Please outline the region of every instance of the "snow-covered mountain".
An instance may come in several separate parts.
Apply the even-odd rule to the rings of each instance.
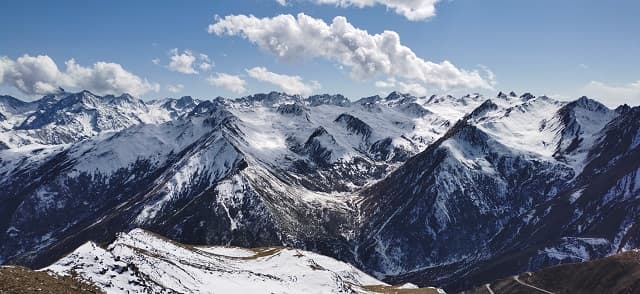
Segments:
[[[68,93],[62,90],[58,93],[46,96],[39,100],[28,102],[24,102],[9,96],[0,96],[0,146],[7,148],[15,148],[34,144],[45,145],[55,145],[72,143],[104,133],[122,130],[129,127],[140,124],[157,124],[174,119],[190,111],[199,102],[189,97],[184,97],[180,99],[169,99],[154,101],[148,104],[127,94],[119,96],[97,96],[88,91],[76,93]]]
[[[187,245],[174,242],[137,228],[128,233],[119,234],[115,241],[105,249],[92,242],[86,243],[54,264],[44,269],[62,275],[75,275],[96,285],[107,293],[227,293],[231,292],[252,293],[379,293],[385,290],[410,289],[416,290],[412,284],[394,287],[377,280],[352,266],[329,257],[306,251],[281,247],[267,247],[248,249],[236,247],[216,247]],[[421,293],[443,293],[440,289],[425,289]]]
[[[364,230],[359,247],[362,266],[387,277],[388,281],[409,280],[420,283],[429,283],[459,290],[486,281],[493,276],[505,276],[560,263],[582,261],[638,247],[637,226],[640,192],[635,180],[640,167],[635,156],[639,149],[633,144],[640,129],[637,122],[639,107],[618,111],[610,110],[599,103],[584,97],[570,103],[560,103],[545,97],[531,98],[521,103],[507,104],[498,97],[484,103],[449,130],[447,134],[386,178],[361,192]],[[585,191],[589,191],[589,203],[582,199]]]
[[[143,102],[127,95],[99,97],[86,92],[48,96],[30,103],[8,98],[0,100],[6,128],[0,133],[6,148],[0,152],[0,263],[18,263],[43,268],[86,241],[111,242],[118,233],[142,227],[184,243],[253,247],[284,246],[309,250],[337,258],[394,284],[406,282],[460,289],[507,275],[582,258],[592,258],[640,246],[637,236],[638,188],[638,108],[625,106],[612,110],[586,96],[572,102],[561,102],[545,96],[503,94],[488,99],[480,95],[416,97],[394,92],[386,97],[374,96],[351,102],[341,95],[319,95],[306,98],[273,92],[234,99],[195,100],[189,97]],[[68,140],[44,140],[43,132],[60,139],[71,133]],[[538,230],[543,225],[554,229]]]

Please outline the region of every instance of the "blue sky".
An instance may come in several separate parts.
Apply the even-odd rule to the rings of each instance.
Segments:
[[[98,61],[117,63],[125,70],[158,87],[140,90],[140,95],[146,99],[173,96],[190,95],[204,99],[219,96],[235,97],[257,92],[281,90],[279,85],[254,78],[248,74],[248,69],[260,67],[279,75],[299,76],[303,84],[312,85],[307,93],[343,93],[353,99],[368,95],[386,92],[398,87],[400,82],[417,83],[422,87],[420,94],[478,92],[493,94],[500,90],[552,95],[561,98],[576,98],[581,95],[596,97],[611,105],[622,103],[640,104],[640,32],[640,1],[623,0],[610,3],[589,0],[537,1],[490,0],[461,0],[441,1],[435,4],[436,15],[422,20],[412,20],[383,5],[362,8],[315,4],[312,0],[290,0],[285,7],[274,0],[165,1],[40,1],[23,0],[0,2],[0,10],[4,12],[0,22],[0,55],[13,62],[25,54],[32,56],[45,55],[55,61],[60,72],[65,70],[65,60],[74,59],[79,65],[90,68]],[[383,72],[362,78],[353,78],[348,64],[335,59],[316,56],[291,60],[279,58],[271,52],[240,36],[210,34],[207,27],[229,15],[254,15],[260,18],[271,18],[284,14],[296,15],[302,13],[330,24],[335,16],[344,16],[350,24],[373,35],[387,30],[396,32],[400,37],[400,43],[409,48],[421,59],[439,64],[447,59],[458,69],[479,72],[485,81],[489,79],[485,67],[495,74],[493,88],[442,87],[423,81],[407,80],[405,76]],[[175,47],[180,55],[187,50],[195,57],[206,53],[214,67],[208,70],[198,70],[199,58],[192,64],[199,74],[186,74],[169,69],[170,58]],[[234,75],[245,81],[244,92],[233,92],[211,83],[206,79],[219,73]],[[36,97],[37,93],[20,90],[5,75],[0,91],[25,98]],[[376,81],[388,82],[390,78],[398,81],[393,87],[376,87]],[[178,93],[168,92],[168,86],[183,86]],[[89,83],[67,83],[66,85],[94,85]]]

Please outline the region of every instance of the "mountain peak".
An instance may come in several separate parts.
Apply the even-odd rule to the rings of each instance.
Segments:
[[[586,96],[583,96],[578,99],[567,104],[565,107],[575,109],[573,108],[578,108],[578,107],[589,111],[602,112],[607,112],[611,110],[603,104],[595,100],[591,99]]]
[[[627,113],[631,108],[628,104],[625,104],[618,106],[615,110],[616,113],[621,114]]]
[[[482,117],[483,116],[487,113],[491,111],[497,110],[499,107],[498,105],[494,103],[491,99],[487,99],[481,104],[477,107],[469,114],[464,118],[467,119],[477,119]]]
[[[528,92],[527,92],[520,96],[520,98],[525,101],[527,101],[535,98],[537,97]]]
[[[348,106],[351,102],[344,96],[340,94],[331,95],[329,94],[321,94],[317,95],[314,95],[307,98],[308,104],[312,107],[322,105]]]
[[[294,102],[294,101],[298,102],[302,100],[302,97],[299,95],[290,95],[283,92],[279,92],[274,91],[267,93],[259,93],[252,95],[243,97],[235,100],[241,101],[245,101],[251,103],[261,103],[267,106],[273,106],[280,103],[287,102]]]

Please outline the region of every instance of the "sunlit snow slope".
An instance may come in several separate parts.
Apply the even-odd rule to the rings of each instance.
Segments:
[[[270,247],[250,249],[235,247],[205,247],[180,244],[140,229],[136,229],[127,233],[120,234],[114,242],[105,249],[92,242],[87,243],[46,269],[62,275],[74,274],[93,283],[108,293],[292,293],[378,293],[374,289],[392,289],[392,287],[364,273],[350,265],[328,257],[306,251],[279,247]],[[414,289],[418,293],[442,293],[435,289]],[[405,285],[405,289],[414,287]]]

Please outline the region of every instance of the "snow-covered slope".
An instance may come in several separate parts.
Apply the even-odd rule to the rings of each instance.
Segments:
[[[495,275],[508,275],[560,263],[587,260],[640,246],[637,239],[638,191],[635,185],[638,168],[636,136],[638,131],[637,115],[639,107],[614,112],[594,101],[583,98],[567,104],[558,103],[545,97],[529,98],[525,102],[506,107],[488,100],[469,114],[443,137],[382,181],[362,191],[363,235],[358,249],[365,268],[372,268],[392,281],[406,280],[428,284],[447,285],[454,291],[484,281]],[[546,123],[565,113],[568,108],[572,114],[560,127],[550,129]],[[563,148],[566,135],[576,142],[574,148]],[[564,150],[565,156],[558,156],[558,149]],[[406,232],[425,232],[421,234],[410,234]]]
[[[44,269],[62,275],[76,275],[91,282],[108,293],[228,293],[232,292],[247,293],[378,293],[367,289],[376,289],[393,288],[350,265],[325,256],[306,251],[281,247],[269,247],[250,249],[234,247],[211,247],[193,246],[180,244],[136,228],[128,233],[120,234],[107,248],[103,248],[92,242],[88,242],[52,265]],[[432,288],[431,293],[442,293]]]

